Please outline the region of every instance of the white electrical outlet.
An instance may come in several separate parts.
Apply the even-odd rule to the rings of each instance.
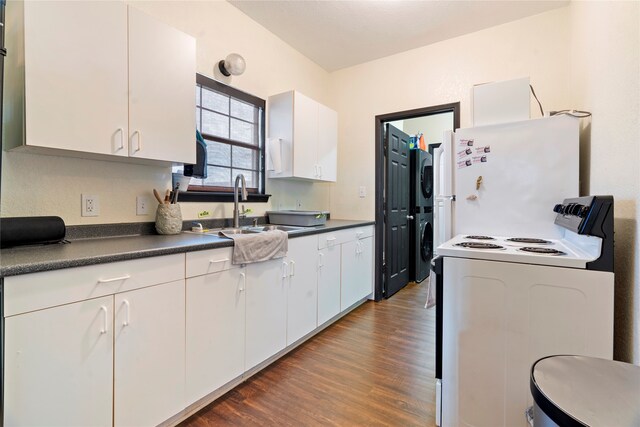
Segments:
[[[297,199],[296,202],[296,207],[297,209],[301,209],[302,207],[302,201],[299,199]]]
[[[150,201],[149,197],[145,196],[137,196],[136,199],[136,215],[148,215],[149,213]]]
[[[360,186],[359,189],[359,197],[361,198],[365,198],[367,193],[366,191],[366,187],[364,186]]]
[[[97,195],[88,195],[82,194],[81,212],[81,216],[88,217],[99,216],[100,210],[99,199]]]

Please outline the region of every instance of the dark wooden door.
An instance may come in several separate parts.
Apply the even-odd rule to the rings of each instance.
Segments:
[[[385,135],[385,164],[386,168],[385,176],[385,286],[387,298],[403,288],[409,281],[409,268],[410,258],[409,237],[411,216],[410,211],[410,171],[409,148],[409,136],[391,125],[386,124]]]

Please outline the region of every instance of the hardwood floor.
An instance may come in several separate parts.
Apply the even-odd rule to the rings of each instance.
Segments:
[[[359,425],[376,426],[434,426],[435,406],[435,311],[425,309],[427,281],[419,285],[411,283],[391,298],[377,303],[369,301],[310,340],[183,422],[180,426],[307,426],[324,425],[347,426]]]

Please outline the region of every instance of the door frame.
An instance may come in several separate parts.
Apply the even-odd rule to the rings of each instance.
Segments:
[[[379,115],[375,116],[375,169],[376,173],[375,180],[375,268],[375,278],[374,301],[380,301],[384,296],[383,282],[384,282],[383,260],[384,244],[383,246],[384,226],[384,218],[383,199],[385,179],[384,172],[384,134],[383,123],[388,122],[438,114],[442,113],[453,112],[454,131],[460,127],[460,102],[451,103]]]

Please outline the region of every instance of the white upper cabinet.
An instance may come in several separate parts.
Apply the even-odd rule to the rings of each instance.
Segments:
[[[336,112],[323,105],[319,104],[318,113],[318,133],[317,154],[318,174],[320,180],[335,182],[337,179],[337,138],[338,120]]]
[[[131,7],[129,11],[129,155],[133,157],[189,163],[195,163],[195,78],[196,72],[195,55],[196,43],[194,38],[171,27]]]
[[[277,138],[281,140],[280,146],[269,147],[271,156],[279,157],[279,161],[271,161],[280,167],[269,171],[269,178],[297,178],[321,181],[336,182],[337,160],[337,113],[327,107],[296,91],[291,91],[269,97],[268,113],[269,133],[269,138],[273,140]]]
[[[109,159],[121,157],[176,162],[195,162],[195,39],[119,1],[101,2],[68,1],[26,2],[8,2],[6,29],[7,49],[12,53],[6,57],[6,85],[4,118],[8,148],[27,147],[40,153]]]
[[[24,2],[24,73],[26,137],[28,145],[85,152],[127,156],[126,135],[128,125],[127,90],[127,8],[124,3],[116,2]]]
[[[318,131],[318,103],[311,99],[297,92],[294,92],[293,113],[293,175],[300,178],[317,179],[317,158],[316,151]]]

